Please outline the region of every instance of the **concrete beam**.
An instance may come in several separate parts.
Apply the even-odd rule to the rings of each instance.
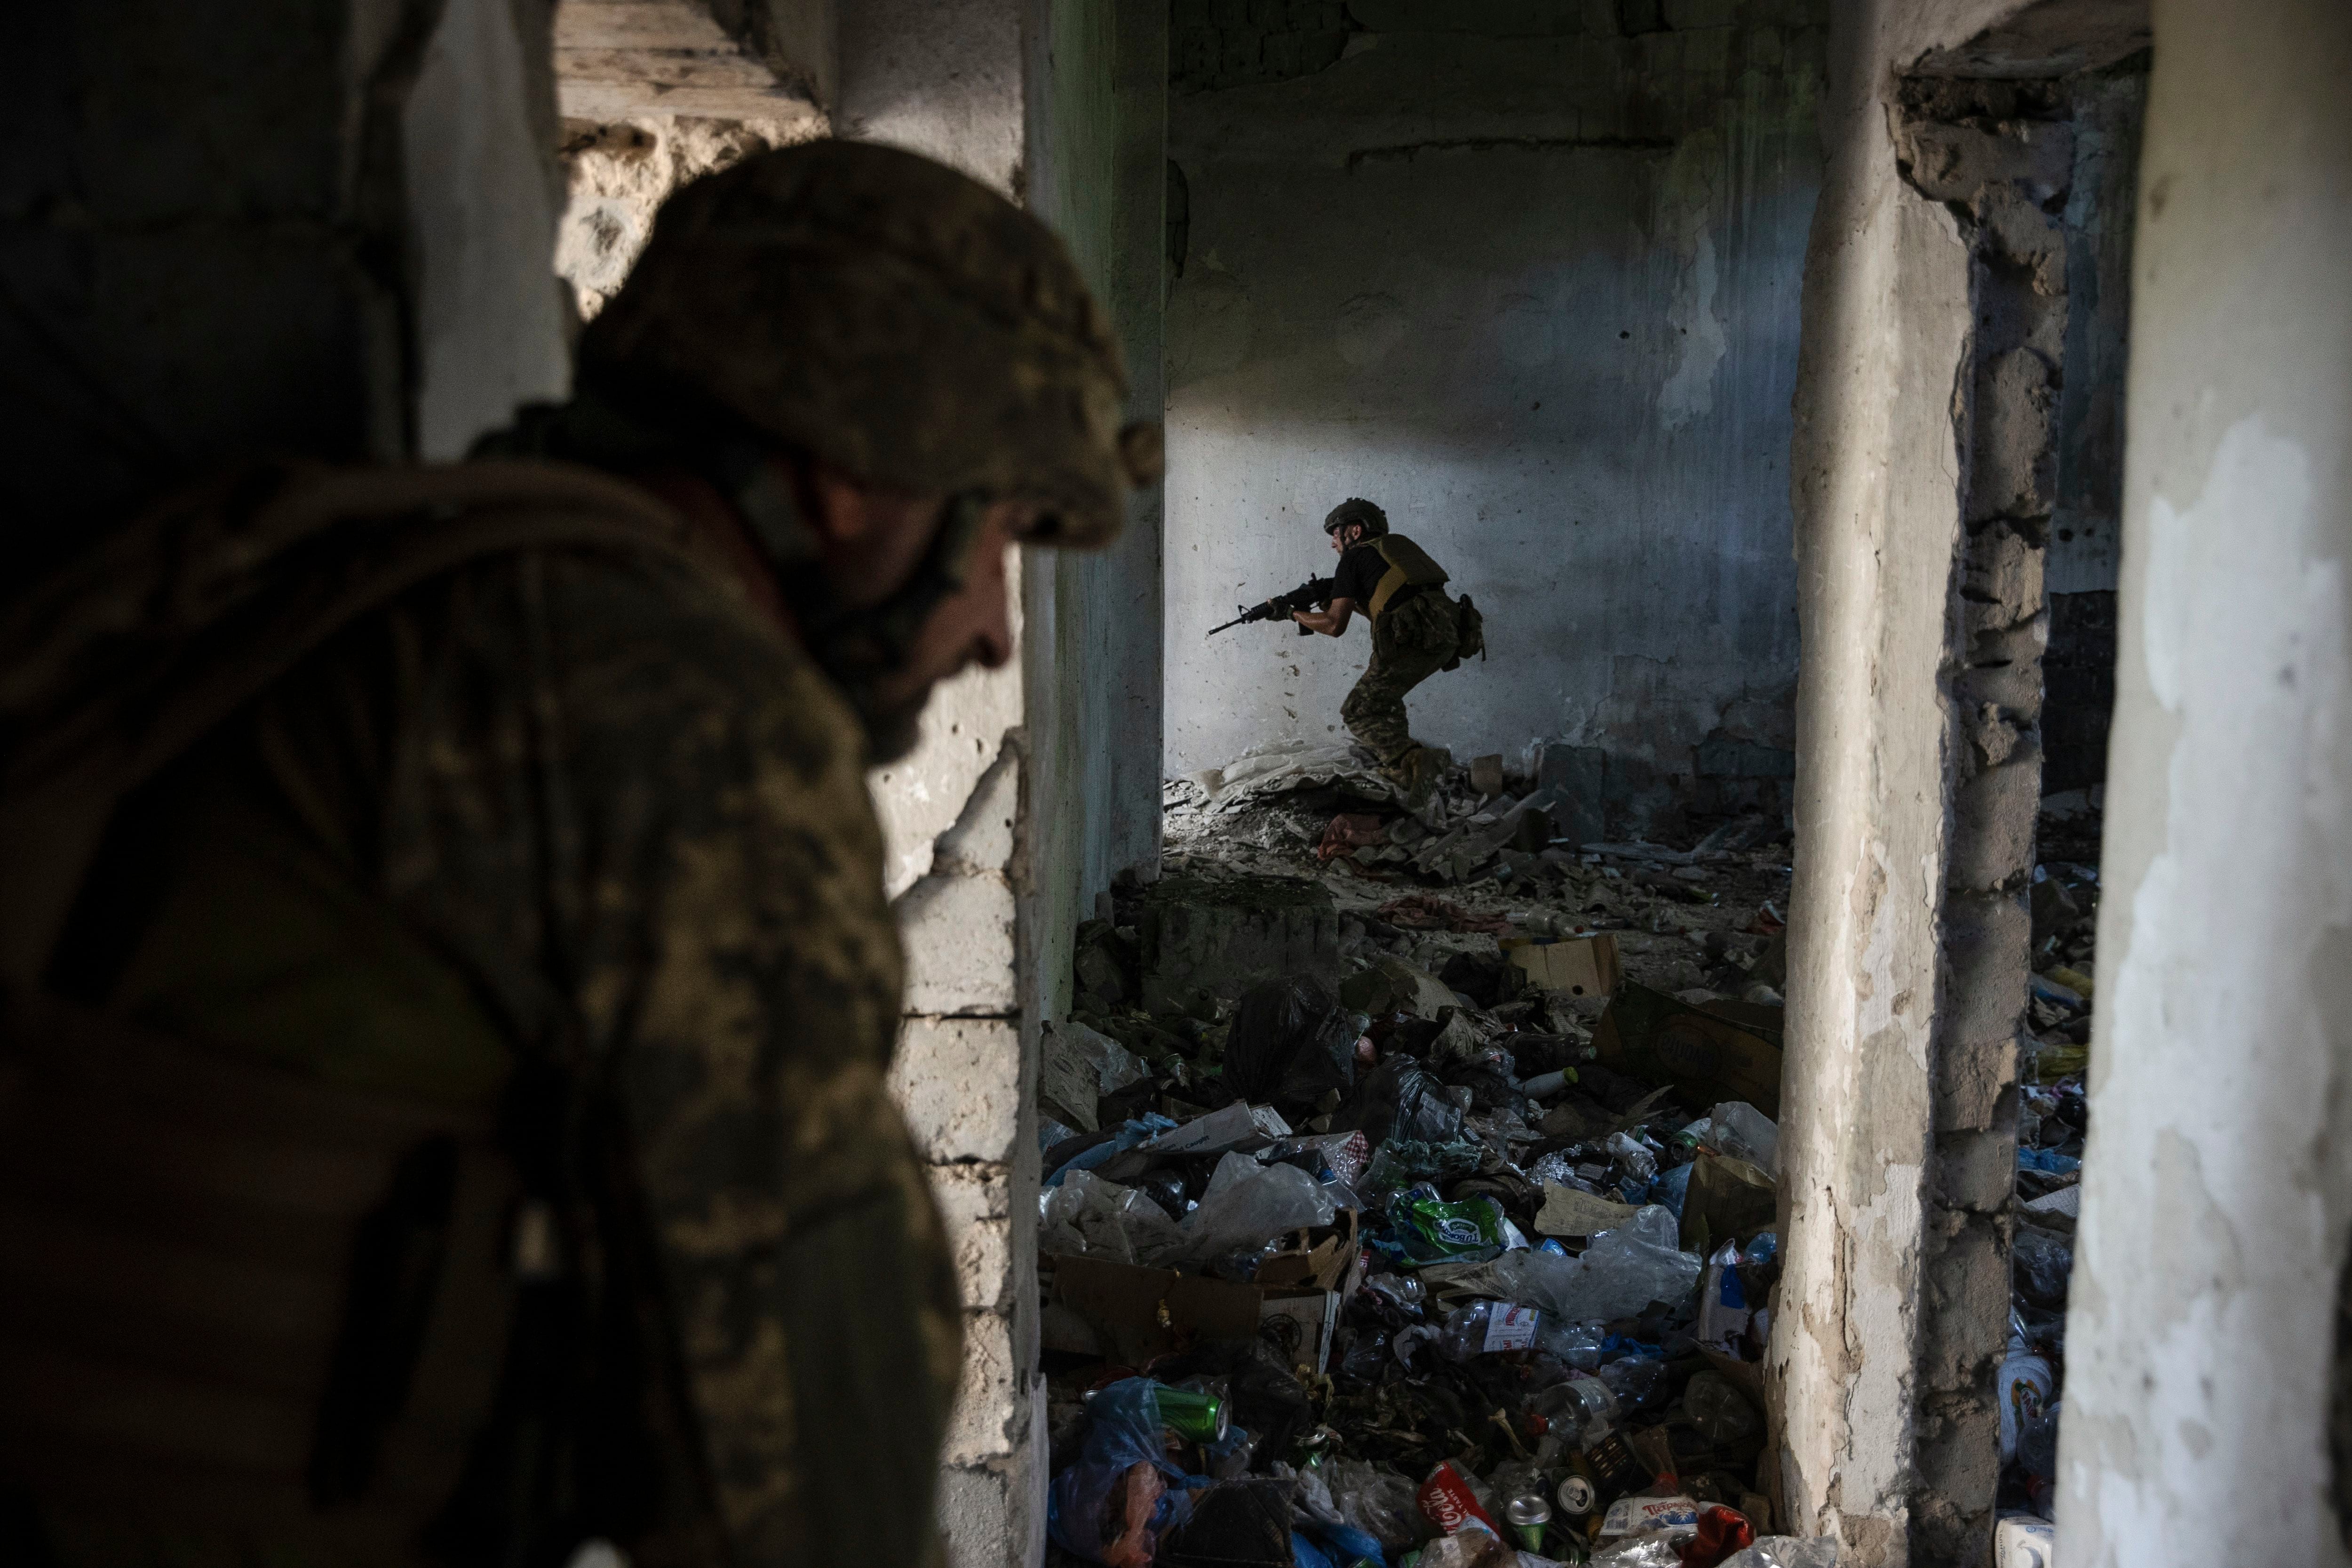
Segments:
[[[565,119],[600,123],[667,116],[768,121],[789,126],[822,126],[836,73],[830,0],[563,0],[554,12],[554,47],[560,105]]]

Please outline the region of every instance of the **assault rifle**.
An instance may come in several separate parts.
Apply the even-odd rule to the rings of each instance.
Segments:
[[[1327,608],[1334,596],[1335,585],[1333,578],[1311,578],[1288,593],[1271,598],[1254,608],[1243,609],[1237,618],[1213,628],[1205,636],[1211,636],[1237,626],[1277,619],[1287,620],[1296,611]],[[1307,627],[1300,626],[1296,628],[1300,635],[1309,635]]]

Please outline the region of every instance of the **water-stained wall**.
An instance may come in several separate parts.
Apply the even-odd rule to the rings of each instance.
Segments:
[[[1168,762],[1171,773],[1215,765],[1262,742],[1328,738],[1368,647],[1360,631],[1344,647],[1253,626],[1202,642],[1205,628],[1329,565],[1319,520],[1342,497],[1367,495],[1438,557],[1486,613],[1491,660],[1436,678],[1412,702],[1417,733],[1464,756],[1554,738],[1607,750],[1613,827],[1659,827],[1678,805],[1777,799],[1790,771],[1797,640],[1787,468],[1801,262],[1821,170],[1815,112],[1824,36],[1819,0],[1668,0],[1662,5],[1465,5],[1410,0],[1290,5],[1273,28],[1234,26],[1237,9],[1185,0],[1173,36],[1169,317]]]

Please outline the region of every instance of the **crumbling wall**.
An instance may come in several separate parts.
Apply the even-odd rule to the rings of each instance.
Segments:
[[[2027,998],[2031,921],[2027,905],[2041,788],[2042,651],[2047,637],[2043,565],[2057,495],[2059,407],[2067,323],[2068,240],[2059,219],[2075,166],[2067,96],[2053,83],[1916,79],[1905,85],[1896,156],[1910,188],[1951,211],[1970,255],[1970,333],[1953,399],[1963,531],[1956,550],[1940,684],[1946,712],[1944,793],[1950,816],[1937,914],[1941,952],[1930,1062],[1930,1161],[1925,1184],[1913,1551],[1927,1562],[1971,1562],[1990,1553],[1998,1475],[1996,1374],[2007,1343],[2020,1040]]]
[[[570,287],[579,319],[592,320],[625,280],[649,237],[656,210],[677,187],[758,152],[820,138],[827,129],[824,120],[749,121],[652,116],[614,122],[566,121],[561,151],[568,190],[555,248],[555,269]]]
[[[1435,678],[1412,702],[1418,732],[1466,756],[1544,738],[1598,748],[1617,829],[1665,829],[1678,811],[1785,805],[1790,773],[1797,623],[1785,470],[1803,238],[1821,174],[1816,111],[1827,7],[1811,0],[1693,0],[1659,5],[1466,6],[1421,0],[1247,6],[1187,0],[1174,9],[1171,146],[1187,216],[1170,235],[1169,771],[1218,766],[1261,742],[1330,739],[1366,650],[1257,626],[1202,637],[1247,602],[1329,569],[1319,520],[1342,497],[1365,494],[1432,550],[1486,614],[1490,660]]]
[[[546,5],[539,0],[399,0],[369,5],[265,4],[222,15],[173,5],[38,6],[14,19],[10,46],[16,131],[8,179],[0,185],[0,415],[19,457],[0,478],[11,578],[22,582],[160,489],[237,458],[287,450],[351,459],[444,455],[527,397],[561,395],[568,372],[559,299],[547,268],[560,191],[551,160],[555,119]]]

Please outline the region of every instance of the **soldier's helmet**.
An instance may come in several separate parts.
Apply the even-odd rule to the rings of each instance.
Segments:
[[[759,154],[687,186],[665,204],[627,282],[583,332],[580,351],[582,384],[645,404],[707,407],[877,486],[919,493],[1018,495],[1044,504],[1033,539],[1081,547],[1105,544],[1119,531],[1127,489],[1158,477],[1162,454],[1157,424],[1121,424],[1128,388],[1118,341],[1060,239],[1033,216],[965,174],[912,153],[868,143],[824,141]]]
[[[1323,527],[1328,535],[1351,524],[1361,524],[1366,539],[1381,537],[1389,532],[1388,521],[1382,510],[1370,501],[1359,498],[1349,498],[1328,513]]]

